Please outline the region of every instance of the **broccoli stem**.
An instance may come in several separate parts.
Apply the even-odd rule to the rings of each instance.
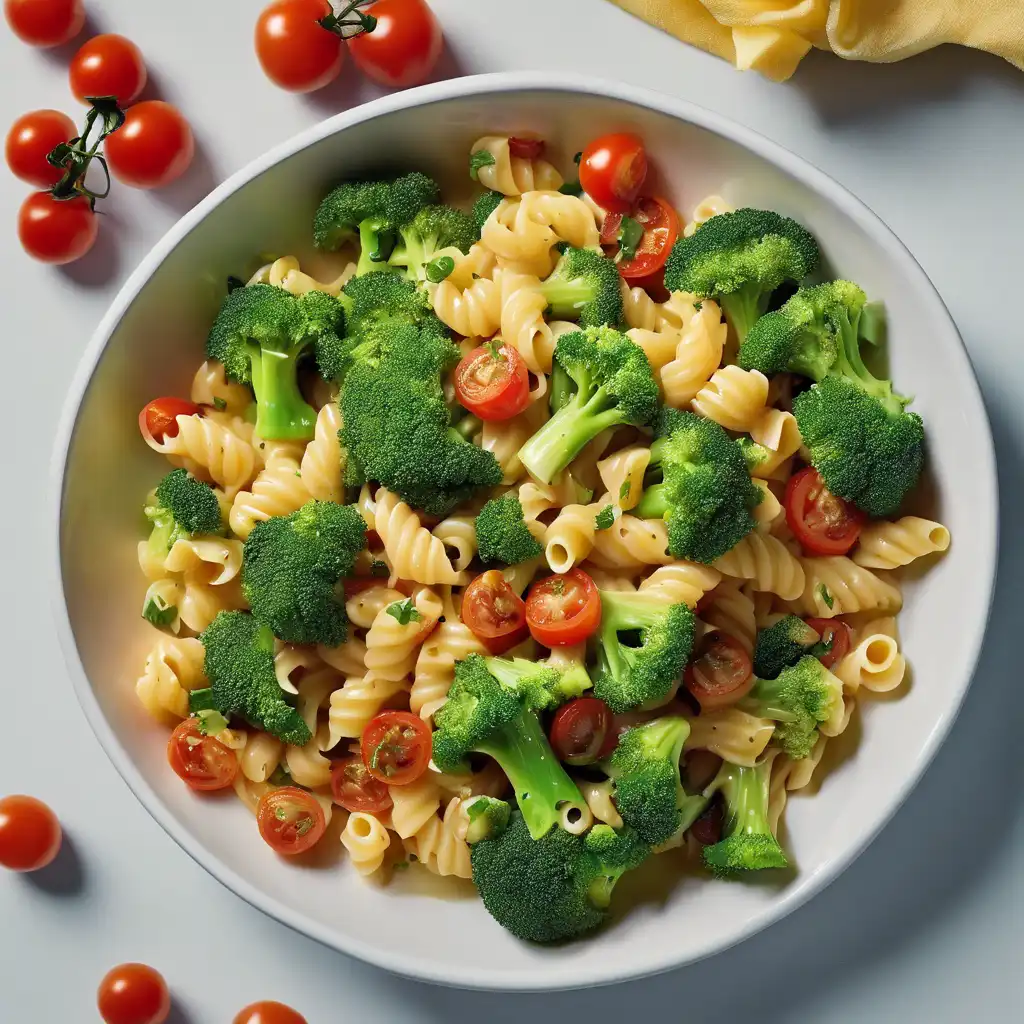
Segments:
[[[750,707],[755,708],[758,715],[778,722],[787,723],[796,722],[798,717],[782,698],[782,688],[785,682],[778,679],[759,679],[756,685],[756,696],[752,695],[743,699]]]
[[[549,379],[549,409],[551,414],[556,413],[569,403],[576,392],[576,383],[572,378],[558,362],[554,361],[551,375]]]
[[[251,352],[252,383],[257,399],[257,418],[255,428],[260,437],[269,440],[308,440],[313,439],[317,413],[303,398],[298,386],[297,373],[298,351],[285,352],[253,346]]]
[[[150,551],[159,556],[166,556],[170,549],[178,538],[175,520],[169,510],[162,508],[158,508],[150,516],[154,525],[148,541]]]
[[[763,765],[746,767],[724,762],[717,778],[705,792],[720,790],[727,803],[727,819],[724,830],[730,837],[765,835],[774,837],[767,818],[766,781],[767,774]]]
[[[549,303],[548,314],[557,319],[575,319],[582,306],[594,299],[594,290],[581,280],[563,280],[549,278],[542,286],[541,291]]]
[[[372,271],[386,269],[387,263],[386,257],[381,251],[381,225],[376,219],[368,219],[360,222],[359,229],[360,253],[357,265],[356,277]]]
[[[758,283],[752,281],[738,290],[720,297],[720,304],[740,343],[742,343],[758,318],[766,311],[771,292],[764,292]]]
[[[478,751],[494,758],[508,777],[513,787],[520,810],[531,835],[535,840],[543,837],[558,821],[558,806],[564,802],[579,803],[582,798],[580,792],[554,755],[536,714],[526,709],[517,719],[497,731],[492,738],[476,747]]]
[[[663,483],[646,488],[633,513],[641,518],[657,519],[662,518],[670,511],[671,507],[667,495],[667,485]]]
[[[859,318],[852,323],[844,316],[840,329],[839,355],[833,370],[853,380],[865,391],[878,400],[890,415],[898,415],[909,401],[898,394],[893,393],[890,381],[878,379],[868,370],[863,361],[860,348]]]

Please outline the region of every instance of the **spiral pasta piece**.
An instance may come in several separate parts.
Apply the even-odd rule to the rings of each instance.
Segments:
[[[721,574],[712,567],[698,563],[681,560],[671,562],[656,569],[638,585],[638,592],[653,593],[664,599],[667,604],[675,604],[682,603],[693,609],[705,594],[715,589],[721,580]]]
[[[449,554],[454,569],[458,572],[466,570],[477,553],[477,542],[474,516],[456,515],[447,518],[434,527],[431,532],[435,538],[441,540]]]
[[[757,525],[757,529],[762,533],[769,532],[783,514],[782,505],[775,493],[769,486],[766,480],[754,477],[753,482],[761,492],[761,500],[754,508],[751,513]]]
[[[200,583],[211,586],[218,586],[228,583],[240,574],[242,563],[243,547],[241,541],[219,537],[198,536],[180,540],[173,544],[162,566],[166,572],[183,574],[189,583]]]
[[[599,782],[588,780],[575,780],[582,794],[594,820],[618,829],[623,826],[623,821],[616,808],[613,800],[614,784],[610,779]]]
[[[328,719],[329,723],[329,734],[326,749],[331,749],[343,738],[358,738],[372,718],[381,710],[386,702],[406,688],[402,681],[392,681],[368,676],[362,677],[349,677],[341,688],[331,693]]]
[[[713,194],[704,198],[694,209],[691,219],[686,225],[683,232],[685,238],[691,237],[696,230],[708,220],[724,213],[734,212],[734,207],[719,195]]]
[[[263,731],[256,730],[248,733],[244,746],[238,755],[240,769],[245,778],[254,783],[265,783],[280,765],[284,750],[284,745],[280,739]]]
[[[774,732],[774,722],[755,716],[734,707],[721,710],[704,713],[689,720],[690,732],[684,746],[685,750],[698,749],[707,750],[733,763],[749,767],[754,765],[767,746]]]
[[[300,464],[291,454],[274,455],[253,482],[251,491],[239,491],[235,496],[229,515],[230,528],[238,537],[247,538],[257,523],[274,517],[288,515],[296,511],[310,500],[311,496],[301,475]]]
[[[207,628],[221,611],[243,609],[248,607],[240,586],[240,578],[235,578],[226,584],[215,586],[185,580],[184,591],[179,608],[180,622],[197,635]]]
[[[861,532],[851,559],[858,565],[872,569],[893,569],[906,565],[920,557],[946,551],[951,543],[948,529],[940,523],[914,516],[905,516],[894,522],[880,520],[869,523]]]
[[[694,412],[718,423],[727,429],[738,432],[748,432],[765,413],[768,390],[768,379],[757,370],[744,370],[735,365],[727,365],[715,371],[705,385],[701,387],[691,403]]]
[[[391,841],[388,829],[375,816],[362,812],[353,812],[349,816],[341,835],[341,843],[348,852],[353,866],[360,875],[369,876],[378,871],[382,866]]]
[[[598,474],[606,492],[623,511],[628,511],[636,506],[643,492],[643,479],[650,462],[651,453],[649,447],[632,446],[618,451],[600,460],[597,464]]]
[[[530,216],[530,206],[524,205],[523,199],[506,199],[501,201],[485,222],[481,230],[481,242],[497,256],[499,267],[516,272],[545,278],[553,267],[552,251],[559,238],[552,226],[543,220]]]
[[[341,503],[343,499],[342,474],[345,462],[345,455],[339,439],[339,432],[342,426],[342,417],[337,403],[332,401],[322,406],[318,413],[313,439],[308,443],[302,456],[299,470],[301,483],[310,496],[319,500]]]
[[[136,694],[150,715],[161,721],[185,718],[188,714],[188,692],[208,685],[204,669],[205,650],[198,639],[161,636],[147,656],[143,672],[136,684]]]
[[[195,414],[176,416],[178,430],[175,436],[165,435],[162,442],[147,438],[147,443],[154,450],[168,456],[173,465],[185,468],[200,479],[217,484],[232,496],[252,480],[256,464],[256,454],[251,444],[213,417]]]
[[[396,682],[404,679],[413,672],[420,644],[433,629],[442,613],[442,602],[438,595],[426,587],[420,587],[414,597],[389,604],[377,614],[366,636],[366,660],[367,678],[382,679]],[[400,612],[406,600],[410,600],[416,614],[403,623],[393,612]]]
[[[465,820],[461,814],[462,801],[456,797],[448,801],[443,818],[435,814],[419,829],[404,842],[406,852],[433,873],[443,877],[452,876],[467,879],[472,877],[469,847],[461,830]]]
[[[752,656],[757,630],[754,602],[746,587],[732,585],[720,586],[715,590],[709,603],[701,612],[701,618],[708,626],[729,634],[740,643],[748,654]]]
[[[498,331],[501,323],[502,303],[501,281],[480,277],[461,285],[448,278],[430,290],[431,305],[438,318],[457,334],[468,336],[490,337]]]
[[[476,140],[471,149],[472,154],[486,152],[492,159],[494,163],[484,164],[477,169],[478,180],[484,187],[508,196],[516,196],[536,189],[557,190],[563,183],[563,179],[554,166],[539,156],[531,159],[510,155],[509,136],[485,136]]]
[[[391,828],[404,840],[411,838],[436,814],[440,806],[440,789],[429,771],[413,782],[406,785],[388,787],[393,804],[391,812]]]
[[[784,600],[796,600],[805,588],[805,569],[800,560],[789,551],[782,542],[772,535],[754,532],[748,534],[729,551],[714,562],[712,566],[725,575],[752,581],[755,590],[772,592]]]
[[[248,386],[231,381],[227,378],[224,366],[219,360],[207,359],[200,366],[193,378],[190,393],[191,401],[197,404],[212,407],[231,416],[242,416],[253,401],[253,394]]]
[[[638,569],[648,565],[666,565],[676,560],[668,553],[667,529],[663,520],[644,520],[625,513],[607,529],[600,532],[598,543],[588,557],[588,561],[599,568],[610,569]]]
[[[546,561],[554,573],[564,573],[587,558],[592,552],[599,536],[596,530],[596,516],[601,510],[600,504],[585,505],[574,504],[565,506],[545,529],[543,539]]]
[[[672,358],[661,367],[658,376],[666,404],[676,408],[686,408],[693,401],[695,410],[702,415],[710,415],[696,404],[697,396],[704,395],[703,408],[715,404],[713,397],[718,390],[709,390],[722,359],[727,336],[727,327],[722,319],[719,307],[712,300],[704,300],[701,307],[680,331]],[[737,400],[734,389],[727,397],[735,405]]]
[[[300,296],[312,291],[322,292],[337,297],[346,283],[355,274],[356,264],[349,262],[339,276],[332,281],[322,282],[303,272],[300,268],[300,262],[296,256],[284,256],[260,268],[246,284],[250,285],[260,283],[282,288],[291,294]]]
[[[486,648],[471,630],[460,621],[445,619],[424,642],[419,650],[414,669],[414,679],[410,694],[410,710],[428,721],[444,703],[454,678],[455,666],[458,661],[464,660],[471,654],[486,654]]]
[[[504,343],[512,346],[523,358],[530,370],[535,373],[550,373],[555,340],[551,329],[543,317],[548,304],[539,287],[539,280],[534,276],[503,271],[500,322],[501,335]]]
[[[826,618],[863,611],[876,611],[882,613],[897,612],[902,606],[902,596],[896,586],[844,556],[802,559],[806,580],[798,604],[806,615]]]
[[[318,644],[317,653],[320,659],[338,672],[345,676],[355,676],[365,674],[365,664],[366,646],[364,641],[358,637],[350,636],[344,643],[335,648],[331,648]]]
[[[795,418],[790,412],[768,407],[750,428],[750,438],[762,447],[764,458],[751,468],[751,475],[756,478],[773,478],[778,474],[784,463],[799,451],[802,441]]]
[[[871,692],[882,693],[891,691],[901,684],[906,674],[906,661],[900,651],[896,635],[895,620],[891,616],[870,620],[857,632],[853,648],[833,669],[833,673],[842,681],[846,692],[855,693],[862,687]]]
[[[423,526],[417,514],[396,495],[382,487],[377,492],[375,502],[375,529],[381,540],[394,571],[401,578],[425,585],[445,584],[460,585],[466,582],[466,573],[457,571],[447,556],[444,543]]]

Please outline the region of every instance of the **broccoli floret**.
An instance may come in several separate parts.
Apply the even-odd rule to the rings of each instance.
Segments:
[[[786,615],[770,626],[758,632],[753,656],[753,672],[760,679],[775,679],[783,669],[796,664],[807,653],[819,653],[815,649],[821,638],[805,621],[793,615]]]
[[[555,693],[560,700],[567,701],[580,696],[592,688],[593,684],[585,664],[585,655],[582,651],[571,658],[566,657],[568,648],[557,650],[552,650],[550,655],[542,664],[554,669],[561,674]]]
[[[485,562],[501,562],[508,565],[517,564],[542,554],[543,547],[531,533],[524,519],[523,507],[517,495],[510,492],[501,497],[488,501],[476,517],[475,527],[479,557]]]
[[[338,345],[343,313],[342,307],[336,299],[322,292],[310,292],[299,297],[273,285],[257,284],[235,290],[226,296],[208,337],[206,355],[223,362],[228,379],[252,386],[256,397],[257,415],[255,429],[262,438],[269,440],[307,440],[312,438],[317,414],[301,395],[296,377],[299,358],[310,352],[323,353]]]
[[[433,759],[440,771],[455,772],[465,769],[465,758],[471,753],[483,753],[495,759],[508,777],[531,835],[538,840],[558,822],[560,804],[567,802],[577,804],[583,797],[552,752],[536,711],[558,704],[559,672],[525,661],[473,655],[455,665],[455,678],[445,703],[435,716]]]
[[[718,877],[730,878],[746,871],[788,867],[788,860],[772,832],[768,819],[769,788],[771,761],[763,761],[752,767],[742,767],[725,761],[711,784],[704,790],[704,796],[709,798],[720,791],[725,799],[722,840],[703,849],[703,863]]]
[[[603,765],[605,771],[615,783],[615,805],[624,822],[635,830],[642,839],[653,846],[663,843],[689,827],[703,811],[709,801],[700,794],[687,795],[680,777],[680,762],[685,741],[691,731],[686,718],[672,716],[662,718],[631,728],[620,736],[616,749]]]
[[[427,280],[427,266],[437,255],[440,250],[453,247],[466,254],[471,245],[479,239],[480,233],[472,216],[450,206],[434,205],[421,209],[409,223],[400,227],[400,241],[389,259],[389,265],[405,268],[409,279],[422,283]]]
[[[377,328],[382,340],[377,362],[359,361],[347,373],[341,399],[343,419],[342,442],[367,479],[377,481],[400,495],[407,503],[441,517],[480,488],[499,485],[503,473],[493,454],[469,442],[452,425],[441,382],[441,374],[458,363],[459,351],[448,338],[408,325],[390,322]]]
[[[662,598],[645,593],[601,591],[602,618],[597,640],[597,666],[595,672],[594,694],[606,702],[616,714],[644,705],[653,705],[670,694],[674,682],[680,678],[692,651],[695,629],[694,613],[684,604],[666,605]]]
[[[742,343],[755,322],[766,310],[773,291],[786,281],[798,281],[814,271],[818,262],[818,247],[812,236],[796,222],[775,212],[746,208],[709,218],[690,238],[681,238],[675,244],[665,266],[665,286],[672,292],[682,291],[717,300]]]
[[[477,227],[481,229],[489,217],[500,204],[505,197],[500,192],[488,190],[481,194],[473,204],[471,215]]]
[[[507,827],[498,836],[474,844],[471,853],[473,878],[484,904],[496,921],[520,939],[544,943],[574,938],[594,929],[604,921],[616,881],[627,871],[639,866],[649,855],[649,847],[629,828],[617,832],[606,825],[597,825],[584,835],[574,835],[558,827],[539,839],[532,838],[522,813],[513,811]]]
[[[155,555],[166,555],[177,540],[200,534],[220,534],[224,532],[223,514],[216,493],[209,485],[193,477],[184,469],[177,469],[166,475],[147,499],[144,514],[153,525],[148,543]]]
[[[650,422],[658,408],[658,387],[648,359],[642,349],[624,335],[608,327],[592,327],[569,333],[559,337],[553,358],[573,379],[577,389],[570,399],[523,445],[518,454],[521,462],[536,479],[549,484],[601,430],[625,424],[639,426]]]
[[[782,669],[775,679],[759,679],[738,706],[752,714],[777,722],[772,740],[793,760],[809,757],[817,738],[818,726],[836,713],[842,701],[842,685],[840,680],[827,669],[813,655],[805,655],[795,665]]]
[[[289,643],[337,646],[347,638],[347,621],[341,580],[352,573],[357,554],[366,546],[366,525],[357,508],[314,499],[289,516],[274,517],[256,525],[245,542],[242,573],[243,591],[257,620],[269,627],[277,637]]]
[[[311,739],[310,730],[295,708],[288,703],[275,675],[274,656],[274,636],[270,628],[261,624],[249,613],[237,611],[220,612],[200,637],[205,649],[204,670],[210,681],[209,704],[225,716],[236,715],[287,743],[302,746]],[[198,712],[200,708],[191,706],[193,711]]]
[[[622,322],[623,310],[620,276],[614,262],[596,251],[569,247],[563,254],[550,276],[541,282],[540,290],[548,302],[550,316],[559,319],[577,320],[581,327],[615,326]]]
[[[664,518],[667,526],[669,551],[677,558],[710,563],[728,551],[757,526],[752,511],[762,499],[762,493],[752,480],[741,450],[719,424],[689,412],[665,409],[660,416],[657,430],[658,438],[651,446],[651,468],[646,479],[649,483],[638,505],[636,514],[645,518]]]
[[[344,182],[329,193],[320,204],[314,219],[314,243],[318,248],[335,250],[345,243],[359,238],[360,253],[356,274],[361,275],[370,271],[384,269],[395,242],[398,229],[411,221],[421,209],[437,201],[439,190],[437,183],[418,171],[390,180]]]
[[[506,801],[483,795],[479,795],[470,798],[463,803],[462,808],[467,817],[469,824],[466,836],[466,842],[472,845],[485,840],[495,838],[503,832],[508,825],[511,808]]]
[[[745,463],[750,473],[767,462],[773,453],[765,446],[753,441],[751,438],[745,436],[737,439],[736,443],[743,457]]]

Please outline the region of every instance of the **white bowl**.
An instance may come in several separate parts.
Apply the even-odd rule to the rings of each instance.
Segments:
[[[969,684],[985,628],[993,583],[997,537],[995,471],[987,419],[969,361],[953,323],[927,277],[894,235],[858,200],[809,164],[744,128],[687,103],[631,87],[565,75],[503,74],[447,82],[388,97],[326,121],[271,152],[231,178],[177,224],[133,273],[92,339],[69,396],[55,456],[56,598],[58,630],[82,707],[108,754],[140,800],[178,843],[221,881],[257,908],[334,948],[406,975],[448,984],[489,988],[552,989],[600,984],[667,970],[719,951],[779,919],[819,891],[853,860],[906,797],[950,728]],[[226,278],[251,266],[256,252],[309,254],[311,212],[330,184],[387,163],[464,183],[468,145],[484,132],[534,130],[553,142],[563,168],[588,139],[615,128],[641,132],[669,197],[685,212],[707,193],[720,192],[733,204],[769,207],[797,218],[817,236],[828,265],[888,305],[893,375],[926,421],[935,497],[930,507],[953,531],[952,549],[924,578],[910,586],[900,623],[914,683],[900,701],[864,701],[862,737],[813,798],[797,797],[787,807],[789,844],[800,870],[785,887],[688,879],[653,892],[640,871],[620,884],[612,925],[585,941],[555,949],[525,946],[496,925],[475,898],[445,902],[401,883],[383,891],[365,884],[349,869],[299,868],[278,858],[260,840],[250,815],[238,802],[197,798],[165,767],[165,733],[138,707],[132,687],[154,633],[138,614],[145,586],[135,561],[142,497],[167,468],[140,440],[135,424],[138,409],[156,394],[186,394]]]

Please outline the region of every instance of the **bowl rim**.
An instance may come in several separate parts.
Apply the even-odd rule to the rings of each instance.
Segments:
[[[49,509],[52,544],[48,575],[57,634],[78,701],[99,742],[129,788],[170,837],[201,866],[246,902],[287,926],[345,954],[410,978],[456,987],[493,990],[552,991],[615,983],[654,975],[712,956],[755,934],[796,910],[840,875],[881,831],[923,776],[956,719],[974,675],[992,607],[998,539],[998,486],[990,424],[968,351],[943,300],[921,266],[895,233],[865,204],[834,179],[803,158],[745,126],[691,102],[637,86],[584,75],[530,71],[466,76],[388,95],[336,115],[306,129],[236,171],[180,219],[166,233],[128,277],[92,335],[70,385],[59,422],[51,464]],[[976,496],[975,529],[983,532],[983,560],[976,566],[989,580],[985,611],[967,631],[971,667],[929,734],[915,769],[871,818],[864,821],[858,839],[772,903],[698,954],[680,956],[669,950],[651,952],[644,965],[621,967],[596,959],[574,965],[570,977],[545,976],[540,984],[527,969],[484,969],[468,974],[433,960],[370,945],[313,920],[250,884],[182,827],[136,767],[101,710],[79,656],[64,595],[61,555],[61,525],[65,471],[80,408],[106,345],[138,294],[179,242],[215,208],[263,172],[309,146],[350,127],[396,111],[476,95],[535,91],[583,94],[633,104],[697,126],[745,147],[815,192],[858,224],[872,240],[891,254],[934,301],[958,344],[950,347],[950,359],[958,361],[965,402],[988,443],[974,456],[984,487]]]

